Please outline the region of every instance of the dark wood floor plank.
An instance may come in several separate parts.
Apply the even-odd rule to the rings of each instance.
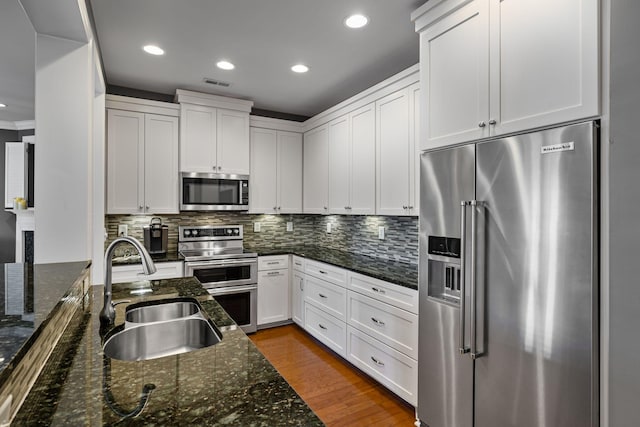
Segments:
[[[327,426],[333,427],[352,426],[378,426],[383,427],[412,426],[415,421],[414,408],[318,342],[296,325],[290,325],[264,330],[250,336],[253,342]]]

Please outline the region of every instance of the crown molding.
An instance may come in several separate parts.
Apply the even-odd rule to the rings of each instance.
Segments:
[[[0,129],[9,130],[20,130],[35,129],[35,120],[27,120],[23,121],[14,121],[16,122],[8,121],[0,121]]]

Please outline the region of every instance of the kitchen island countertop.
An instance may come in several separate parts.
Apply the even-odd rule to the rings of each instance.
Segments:
[[[114,284],[114,302],[126,300],[136,302],[175,297],[192,297],[197,299],[207,314],[218,327],[223,337],[220,343],[197,351],[150,360],[129,362],[106,358],[103,354],[98,314],[102,305],[103,286],[94,286],[90,312],[79,312],[67,329],[14,420],[15,425],[189,425],[286,426],[290,425],[319,426],[324,425],[306,404],[213,299],[193,277],[136,283]],[[152,390],[144,408],[136,417],[129,416],[143,400],[140,395],[144,387],[150,385]],[[122,324],[126,303],[116,306],[116,325]],[[151,290],[141,296],[138,292],[145,286]]]

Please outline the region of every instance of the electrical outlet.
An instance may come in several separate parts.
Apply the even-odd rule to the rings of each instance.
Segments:
[[[125,224],[122,224],[118,225],[118,236],[128,236],[128,226]]]
[[[330,222],[326,224],[326,232],[328,233],[332,233],[332,222],[331,224]]]
[[[380,240],[384,240],[385,238],[385,227],[383,226],[379,226],[378,229],[378,239]]]
[[[286,223],[286,231],[288,232],[292,232],[293,230],[293,223],[294,222],[290,221]]]
[[[253,225],[253,231],[256,232],[261,232],[261,223],[257,222],[256,221]]]

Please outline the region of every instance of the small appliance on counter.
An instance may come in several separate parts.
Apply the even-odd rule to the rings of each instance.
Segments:
[[[166,254],[168,243],[168,225],[163,225],[160,217],[152,217],[149,224],[143,227],[144,233],[144,245],[150,254]]]

